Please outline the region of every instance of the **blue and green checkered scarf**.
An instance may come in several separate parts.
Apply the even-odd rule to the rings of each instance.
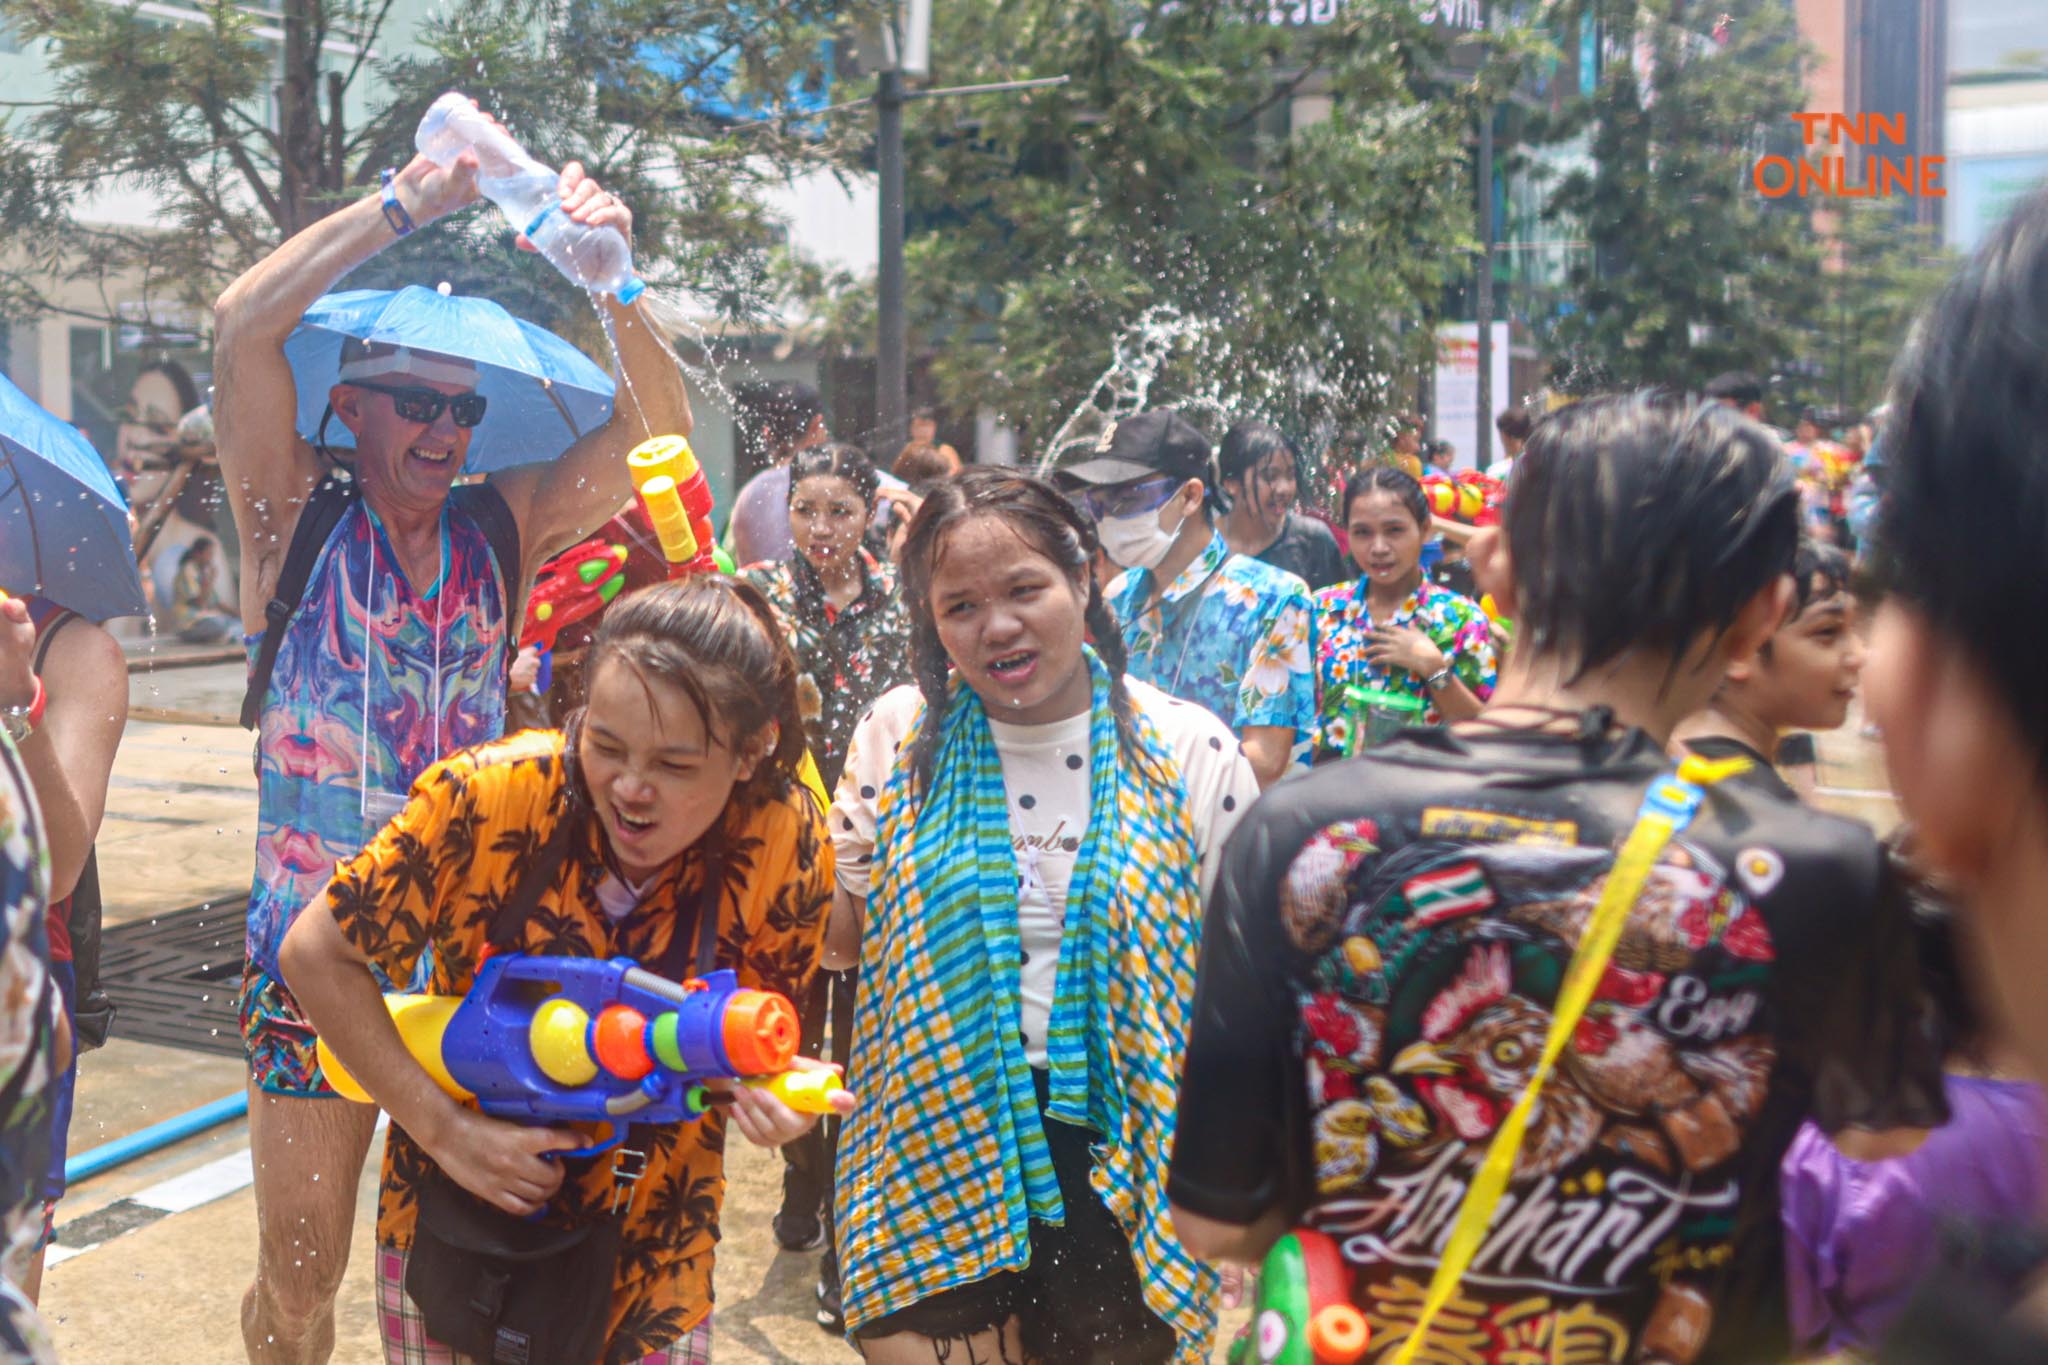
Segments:
[[[1018,871],[1001,764],[983,704],[970,689],[954,684],[929,792],[915,799],[909,763],[900,760],[881,800],[848,1082],[861,1101],[841,1132],[836,1199],[849,1330],[955,1287],[1028,1264],[1030,1221],[1063,1222],[1063,1207],[1019,1033]],[[1136,718],[1143,768],[1119,749],[1106,667],[1088,651],[1093,676],[1090,815],[1071,879],[1048,1042],[1051,1119],[1084,1125],[1102,1135],[1093,1187],[1131,1239],[1147,1306],[1178,1333],[1180,1362],[1206,1360],[1214,1327],[1214,1276],[1182,1251],[1168,1223],[1165,1181],[1201,922],[1197,858],[1178,768],[1166,744],[1142,713]],[[929,714],[923,713],[902,746],[907,755]]]

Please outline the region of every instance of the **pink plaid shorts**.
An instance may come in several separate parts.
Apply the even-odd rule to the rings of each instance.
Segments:
[[[376,1250],[376,1268],[378,1323],[387,1365],[468,1365],[472,1358],[455,1356],[447,1347],[427,1337],[422,1314],[403,1289],[406,1263],[405,1253],[380,1245]],[[662,1351],[642,1357],[638,1365],[709,1365],[711,1359],[712,1317],[708,1316],[690,1333]]]

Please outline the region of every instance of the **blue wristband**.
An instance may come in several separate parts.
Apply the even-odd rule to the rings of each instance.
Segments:
[[[415,230],[416,225],[398,198],[395,186],[395,170],[387,167],[380,172],[382,192],[382,215],[397,236],[404,237]]]

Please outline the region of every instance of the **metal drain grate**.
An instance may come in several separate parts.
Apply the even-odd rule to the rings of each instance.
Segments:
[[[246,895],[232,896],[145,920],[106,928],[103,934],[101,972],[104,987],[117,1006],[112,1036],[223,1056],[243,1055],[236,1006],[244,955]]]

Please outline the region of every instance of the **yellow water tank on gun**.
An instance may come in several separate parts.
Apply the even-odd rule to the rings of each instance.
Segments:
[[[441,1043],[450,1022],[463,997],[409,994],[391,994],[383,998],[408,1052],[445,1092],[464,1102],[475,1098],[448,1071],[443,1061]],[[328,1083],[343,1097],[363,1104],[375,1102],[333,1054],[323,1036],[316,1043],[318,1061]]]

